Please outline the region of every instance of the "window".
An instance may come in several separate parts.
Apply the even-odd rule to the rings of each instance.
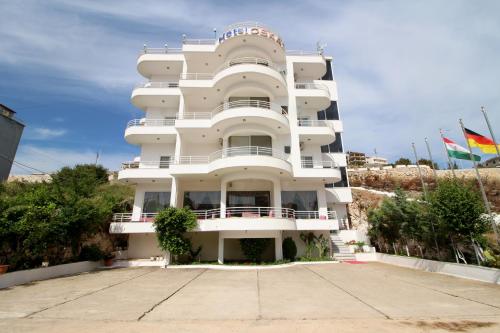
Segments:
[[[266,191],[227,191],[227,207],[270,207],[270,192]]]
[[[284,153],[289,154],[291,153],[291,147],[289,146],[284,146]]]
[[[159,167],[162,168],[169,168],[171,156],[161,156],[160,159],[160,163]]]
[[[335,137],[336,137],[335,141],[328,145],[325,145],[321,146],[321,152],[324,153],[342,153],[343,151],[342,142],[342,138],[341,133],[335,133]]]
[[[341,180],[333,184],[333,187],[348,187],[348,180],[347,176],[346,167],[340,167],[341,176]]]
[[[339,116],[337,102],[332,100],[330,105],[327,109],[320,111],[317,112],[318,120],[340,120]]]
[[[170,203],[170,192],[145,192],[144,196],[143,209],[142,213],[156,213],[165,208],[169,207]]]
[[[313,168],[313,157],[311,156],[301,156],[301,162],[302,168]]]
[[[195,191],[191,192],[184,192],[184,199],[183,206],[186,207],[186,206],[193,210],[207,210],[220,208],[220,200],[221,196],[219,191]]]
[[[254,146],[268,148],[272,148],[272,138],[269,136],[233,136],[229,138],[229,147],[233,148],[242,147]],[[257,153],[257,149],[252,148],[251,150],[246,149],[236,150],[236,149],[229,152],[229,156],[246,155],[251,154],[268,155],[272,155],[272,151],[267,149],[260,149]]]
[[[282,208],[288,208],[293,209],[299,211],[318,211],[317,191],[281,191]]]
[[[322,78],[322,80],[333,80],[333,76],[331,60],[326,60],[326,64],[327,70],[325,74]]]

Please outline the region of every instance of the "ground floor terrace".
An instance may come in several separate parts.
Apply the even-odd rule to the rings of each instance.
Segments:
[[[360,264],[330,264],[295,266],[276,269],[253,269],[240,271],[146,267],[111,269],[33,283],[0,290],[0,332],[7,332],[261,332],[498,332],[500,328],[500,286],[378,263]]]

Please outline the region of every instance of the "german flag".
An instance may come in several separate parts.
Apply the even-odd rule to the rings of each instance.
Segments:
[[[481,135],[469,129],[465,128],[466,136],[470,147],[476,147],[480,149],[483,153],[488,154],[496,154],[497,152],[496,150],[494,141],[487,137]],[[499,147],[500,149],[500,144]]]

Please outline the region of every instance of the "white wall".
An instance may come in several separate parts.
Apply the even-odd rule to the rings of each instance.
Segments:
[[[136,259],[149,258],[152,256],[162,256],[166,253],[159,248],[155,233],[147,233],[143,234],[129,234],[128,245],[128,259]]]
[[[161,156],[171,156],[175,155],[175,143],[165,144],[153,143],[155,144],[141,144],[141,161],[159,161]]]

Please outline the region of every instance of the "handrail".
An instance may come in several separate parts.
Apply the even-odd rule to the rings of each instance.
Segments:
[[[329,127],[333,128],[331,121],[327,120],[317,120],[303,119],[299,119],[297,122],[298,126],[307,127]]]
[[[215,114],[228,109],[251,107],[267,109],[275,111],[285,116],[288,112],[278,104],[272,103],[266,101],[254,100],[236,100],[238,101],[225,102],[216,107],[211,113]]]
[[[142,169],[161,168],[169,168],[171,164],[173,164],[171,160],[166,160],[160,161],[156,160],[158,161],[133,161],[123,162],[122,165],[122,169]]]
[[[136,119],[130,120],[127,124],[127,129],[128,127],[141,126],[174,126],[175,124],[175,119],[152,119],[142,118],[140,119]]]
[[[239,58],[235,58],[224,63],[220,66],[212,73],[180,73],[180,80],[209,80],[213,79],[216,75],[227,68],[239,65],[248,64],[254,64],[263,66],[271,68],[278,72],[283,76],[285,75],[285,71],[281,68],[272,62],[268,60],[263,58],[253,57],[241,57]]]
[[[225,210],[225,218],[279,218],[295,220],[296,219],[311,219],[328,220],[337,219],[336,211],[329,211],[325,214],[321,213],[318,211],[297,211],[291,208],[275,207],[258,207],[248,206],[246,207],[227,207]],[[134,222],[153,222],[158,213],[141,213],[138,221],[134,221],[132,217],[132,213],[115,213],[113,216],[113,222],[123,223]],[[198,220],[205,220],[221,218],[221,211],[220,207],[215,209],[203,210],[193,210],[193,212],[197,217]]]
[[[327,86],[323,84],[319,83],[309,82],[299,82],[295,83],[295,89],[317,89],[325,91],[329,94],[329,90]]]
[[[190,39],[184,38],[182,42],[183,44],[192,45],[213,45],[218,41],[215,39]]]
[[[140,55],[149,54],[181,54],[182,52],[182,48],[170,48],[166,47],[160,48],[150,48],[145,46],[140,52]]]
[[[209,155],[209,160],[212,161],[223,158],[241,156],[255,156],[253,155],[262,156],[268,156],[280,159],[286,161],[288,157],[285,153],[280,150],[273,149],[273,148],[257,146],[241,146],[239,147],[232,147],[223,149],[215,152]]]
[[[286,54],[288,55],[299,56],[315,56],[313,55],[319,56],[323,56],[322,52],[320,51],[313,51],[295,50],[286,50]]]
[[[136,84],[135,88],[175,88],[179,87],[179,83],[177,82],[172,81],[166,82],[168,81],[163,82],[159,82],[156,81],[152,82],[148,82],[140,83]]]
[[[183,114],[179,114],[177,115],[177,119],[183,119],[198,120],[202,119],[204,120],[213,118],[212,117],[212,112],[184,112]]]
[[[304,168],[324,169],[330,169],[335,167],[338,165],[334,162],[336,161],[329,160],[331,161],[321,160],[301,160],[301,167]]]

